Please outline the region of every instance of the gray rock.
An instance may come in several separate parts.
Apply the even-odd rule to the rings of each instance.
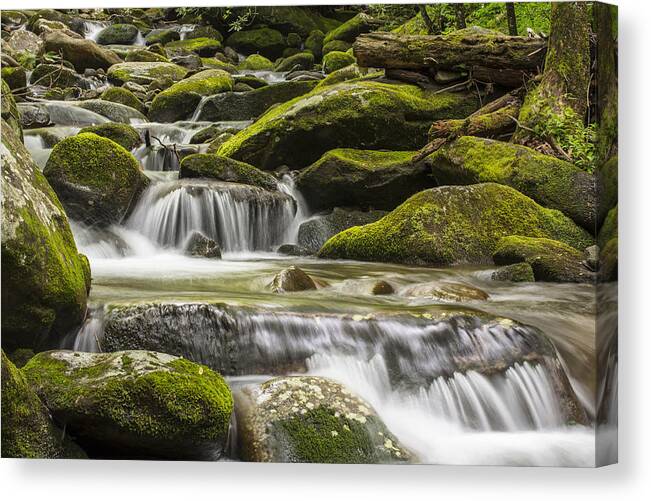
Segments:
[[[221,259],[221,249],[218,243],[212,239],[197,231],[195,231],[189,237],[185,247],[185,251],[189,256],[212,258],[217,259]]]

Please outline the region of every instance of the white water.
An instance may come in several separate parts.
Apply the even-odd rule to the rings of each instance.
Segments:
[[[99,34],[103,29],[110,25],[110,23],[101,21],[85,21],[84,24],[84,34],[85,38],[91,40],[96,41]]]

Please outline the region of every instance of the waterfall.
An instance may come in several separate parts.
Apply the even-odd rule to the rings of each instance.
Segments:
[[[285,234],[295,215],[295,202],[288,196],[279,192],[269,192],[257,187],[204,180],[184,180],[153,184],[143,195],[127,222],[125,227],[139,232],[158,245],[165,248],[182,248],[186,240],[193,232],[198,231],[218,242],[225,252],[269,251],[275,246],[283,243]]]
[[[83,24],[84,30],[84,34],[85,38],[91,40],[96,41],[99,34],[103,29],[110,25],[110,23],[101,21],[85,21]]]
[[[286,236],[285,243],[297,243],[298,239],[298,233],[300,226],[309,216],[309,212],[307,204],[303,196],[295,186],[294,178],[289,174],[284,174],[278,184],[278,188],[281,192],[285,193],[296,201],[296,214],[286,232]]]

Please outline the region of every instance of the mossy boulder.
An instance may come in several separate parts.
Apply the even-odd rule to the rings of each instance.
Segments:
[[[108,26],[99,32],[96,39],[97,43],[101,45],[128,45],[133,44],[137,37],[139,32],[138,28],[131,24],[116,23]]]
[[[143,49],[137,49],[128,51],[125,57],[125,62],[169,62],[169,59],[165,56],[149,50]]]
[[[296,292],[310,290],[315,290],[317,287],[314,281],[305,271],[298,267],[294,266],[290,266],[275,275],[270,285],[271,291],[277,293]]]
[[[325,37],[324,42],[326,43],[337,40],[353,43],[360,34],[367,33],[377,28],[379,23],[366,13],[359,13],[336,28],[328,32]]]
[[[521,262],[502,267],[491,274],[491,279],[498,281],[523,282],[534,282],[535,278],[533,270],[530,264],[525,262]]]
[[[134,123],[143,123],[148,120],[141,112],[134,108],[120,103],[101,99],[91,99],[87,100],[79,101],[76,105],[81,108],[88,110],[105,117],[110,121],[127,124]]]
[[[600,282],[616,281],[618,278],[618,237],[614,237],[607,241],[607,242],[600,251],[599,256],[599,278]]]
[[[476,96],[464,93],[435,93],[410,85],[394,84],[366,81],[343,83],[316,90],[271,109],[253,124],[237,134],[220,148],[220,153],[246,162],[263,169],[272,169],[282,165],[293,167],[304,167],[314,162],[325,152],[336,148],[349,147],[373,149],[410,150],[424,146],[428,129],[432,121],[440,118],[464,117],[476,110],[478,104]]]
[[[66,458],[86,458],[85,453],[68,438],[51,420],[48,410],[36,394],[29,386],[21,373],[2,351],[1,356],[1,366],[2,430],[1,437],[2,457],[7,458],[51,459]]]
[[[148,179],[142,172],[139,164],[132,154],[117,143],[111,140],[92,133],[81,133],[61,141],[54,147],[44,170],[47,179],[57,193],[70,217],[91,224],[106,224],[118,223],[126,216],[131,206],[148,183]]]
[[[329,53],[334,51],[347,53],[346,52],[353,47],[351,43],[339,40],[334,40],[324,44],[322,48],[322,57]]]
[[[0,112],[3,122],[7,127],[12,129],[22,143],[23,137],[23,133],[21,125],[21,116],[10,88],[4,80],[0,80]]]
[[[410,455],[387,429],[370,405],[353,394],[341,384],[325,378],[305,376],[275,378],[255,387],[247,387],[238,398],[242,398],[241,415],[237,421],[241,424],[242,450],[243,458],[248,461],[265,462],[342,463],[392,463],[409,461]]]
[[[201,63],[203,68],[208,69],[220,69],[232,74],[237,73],[238,70],[236,66],[230,63],[217,58],[201,58]]]
[[[211,57],[215,55],[215,53],[221,50],[222,46],[221,41],[210,38],[202,37],[200,38],[196,38],[173,41],[165,44],[166,51],[173,54],[176,52],[189,52],[194,53],[202,57]]]
[[[494,262],[499,265],[507,265],[524,262],[530,265],[533,271],[536,281],[555,282],[594,282],[594,276],[582,263],[585,254],[564,243],[546,238],[538,238],[515,236],[501,238],[495,249],[493,256]]]
[[[221,376],[207,367],[166,354],[142,351],[127,351],[111,353],[94,353],[63,351],[50,351],[37,354],[22,370],[27,380],[51,412],[55,421],[63,426],[89,453],[109,457],[145,457],[179,459],[217,459],[224,448],[233,406],[232,396],[227,385]]]
[[[273,62],[267,58],[261,55],[257,54],[252,54],[245,58],[237,67],[239,70],[262,71],[269,70],[273,70],[274,66]]]
[[[147,110],[141,100],[131,91],[123,87],[111,87],[103,92],[99,98],[103,100],[121,104],[135,109],[141,113],[145,114]]]
[[[618,204],[614,208],[609,211],[599,231],[597,241],[598,245],[602,248],[606,245],[609,240],[618,236]]]
[[[174,82],[182,80],[189,71],[181,66],[172,63],[158,62],[126,62],[111,66],[108,70],[107,75],[109,79],[117,85],[121,85],[127,82],[132,82],[143,85],[148,85],[157,79],[166,78]]]
[[[103,48],[91,40],[87,39],[79,39],[71,37],[58,30],[46,34],[44,38],[44,51],[60,54],[64,60],[71,62],[74,66],[77,72],[82,73],[88,68],[96,69],[100,68],[106,70],[112,66],[121,62],[121,60],[116,54],[109,50]]]
[[[11,90],[23,89],[26,88],[27,82],[27,77],[25,69],[19,66],[15,67],[3,66],[1,70],[1,76],[3,81],[5,81]]]
[[[289,48],[298,48],[300,49],[303,43],[302,37],[297,33],[293,32],[287,34],[286,38],[286,42]]]
[[[2,254],[2,346],[9,351],[18,348],[36,348],[50,342],[59,342],[64,336],[81,324],[86,310],[87,293],[90,285],[90,268],[87,259],[78,252],[63,208],[54,192],[13,129],[3,119],[2,128]]]
[[[284,103],[313,90],[317,82],[309,81],[286,81],[245,92],[221,93],[206,99],[197,118],[204,121],[232,121],[249,120],[257,118],[274,105]]]
[[[19,52],[25,52],[34,54],[38,54],[42,49],[43,41],[37,34],[27,30],[19,29],[17,30],[13,30],[9,36],[5,39],[3,36],[3,42],[10,51]]]
[[[618,202],[618,157],[614,156],[596,169],[596,176],[598,181],[599,195],[599,214],[605,216]]]
[[[316,60],[320,60],[322,56],[322,52],[325,35],[321,30],[313,30],[309,35],[305,41],[304,45],[305,49],[311,52]]]
[[[30,83],[33,85],[40,85],[52,88],[60,88],[65,89],[71,87],[75,87],[86,88],[86,84],[83,78],[72,69],[66,66],[58,64],[48,64],[44,63],[36,66],[30,76]]]
[[[194,154],[186,157],[181,161],[179,178],[209,178],[223,181],[258,186],[270,190],[277,190],[277,181],[272,175],[245,163],[225,157],[214,154]]]
[[[317,8],[313,8],[302,6],[275,6],[271,7],[257,7],[256,12],[257,15],[256,20],[262,24],[269,26],[286,34],[294,32],[302,36],[306,36],[313,30],[321,30],[327,32],[341,24],[341,22],[322,15]]]
[[[337,206],[383,209],[391,210],[416,193],[435,185],[429,174],[429,170],[424,161],[413,162],[414,151],[383,151],[348,149],[336,149],[326,153],[316,162],[299,173],[296,184],[312,210],[332,209]]]
[[[170,29],[152,29],[145,37],[145,41],[146,45],[162,44],[164,45],[171,42],[180,40],[180,34],[178,30]]]
[[[567,162],[535,151],[529,148],[496,140],[465,136],[445,146],[427,158],[427,162],[431,167],[432,175],[439,185],[465,184],[475,184],[485,182],[493,182],[511,186],[546,207],[560,210],[578,224],[593,232],[597,219],[597,198],[595,177]]]
[[[138,132],[131,125],[120,123],[112,123],[110,122],[93,126],[89,126],[81,129],[79,133],[91,133],[110,139],[129,151],[142,144],[142,140]]]
[[[358,65],[356,64],[352,64],[330,73],[322,80],[318,84],[317,88],[322,88],[347,81],[352,80],[359,79],[363,76]]]
[[[260,29],[247,30],[236,32],[230,35],[226,41],[227,45],[246,55],[258,53],[270,59],[275,59],[281,56],[283,51],[287,45],[281,32],[270,28],[258,28]]]
[[[167,122],[173,122],[190,117],[200,102],[202,97],[232,90],[233,80],[230,74],[222,70],[204,70],[176,83],[155,96],[150,108],[149,116],[152,121]]]
[[[219,30],[212,26],[207,24],[197,24],[187,31],[185,33],[185,40],[191,39],[204,38],[214,39],[223,42],[223,36]]]
[[[314,66],[314,55],[310,52],[299,52],[297,54],[287,57],[277,64],[274,71],[285,72],[296,70],[311,70]]]
[[[467,186],[447,186],[426,190],[413,196],[386,216],[375,223],[348,229],[327,241],[319,252],[319,257],[438,266],[466,263],[475,264],[487,264],[492,262],[492,255],[501,237],[514,234],[559,240],[577,249],[583,249],[593,243],[593,238],[584,230],[558,211],[544,208],[512,188],[492,183]]]
[[[323,72],[328,74],[346,67],[356,62],[354,56],[345,52],[333,51],[329,52],[323,56]]]

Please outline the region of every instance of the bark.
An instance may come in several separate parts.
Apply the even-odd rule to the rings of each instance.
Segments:
[[[596,62],[596,110],[598,126],[597,151],[598,162],[602,163],[617,153],[617,146],[618,94],[617,71],[617,44],[615,31],[617,19],[616,7],[611,5],[596,2],[593,6],[594,23],[597,39]]]
[[[515,4],[512,2],[508,2],[504,5],[506,6],[506,11],[509,30],[509,34],[513,36],[518,36],[517,22],[515,10]]]
[[[417,85],[423,88],[434,86],[429,77],[421,73],[409,70],[395,69],[387,69],[384,76],[388,79],[395,80],[412,84]]]

